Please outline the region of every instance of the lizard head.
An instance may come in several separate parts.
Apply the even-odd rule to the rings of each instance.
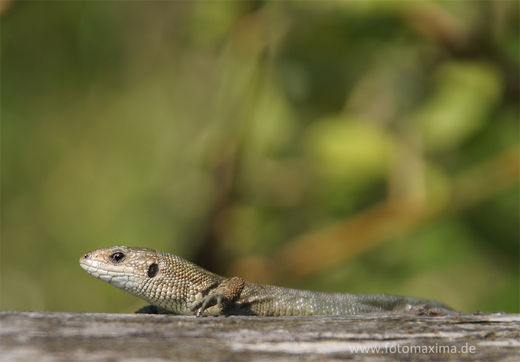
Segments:
[[[122,246],[114,246],[114,247],[99,249],[91,251],[83,255],[79,261],[81,267],[91,275],[126,291],[137,295],[139,291],[148,280],[157,276],[159,269],[159,259],[156,251],[151,249]]]

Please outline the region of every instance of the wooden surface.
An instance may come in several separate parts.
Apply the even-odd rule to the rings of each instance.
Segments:
[[[153,361],[186,360],[221,361],[322,360],[352,359],[361,360],[400,360],[404,359],[423,360],[520,360],[520,315],[502,314],[429,317],[385,313],[346,317],[214,317],[202,318],[166,315],[107,314],[82,313],[19,312],[1,311],[0,316],[0,361],[119,361]]]

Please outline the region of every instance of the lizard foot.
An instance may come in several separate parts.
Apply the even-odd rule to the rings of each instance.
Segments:
[[[430,307],[425,304],[420,304],[418,305],[407,305],[406,312],[418,316],[439,316],[456,315],[461,314],[446,308],[440,307]]]
[[[191,310],[196,313],[197,316],[202,316],[205,311],[212,306],[217,305],[219,309],[219,315],[225,315],[226,310],[240,295],[246,282],[240,277],[234,277],[225,280],[212,290],[198,302],[194,304]]]

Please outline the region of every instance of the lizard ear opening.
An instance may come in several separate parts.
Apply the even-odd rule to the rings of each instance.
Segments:
[[[152,278],[156,276],[158,272],[159,268],[158,264],[154,263],[150,265],[148,269],[148,277]]]

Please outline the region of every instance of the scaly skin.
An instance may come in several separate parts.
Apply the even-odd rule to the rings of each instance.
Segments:
[[[93,276],[147,301],[161,312],[177,314],[218,315],[298,316],[307,315],[353,315],[363,313],[386,311],[416,311],[434,314],[445,314],[451,310],[438,302],[414,298],[389,295],[345,294],[315,292],[291,289],[275,286],[248,283],[238,277],[226,278],[208,271],[186,260],[171,254],[150,249],[120,246],[90,251],[80,258],[80,266]]]

